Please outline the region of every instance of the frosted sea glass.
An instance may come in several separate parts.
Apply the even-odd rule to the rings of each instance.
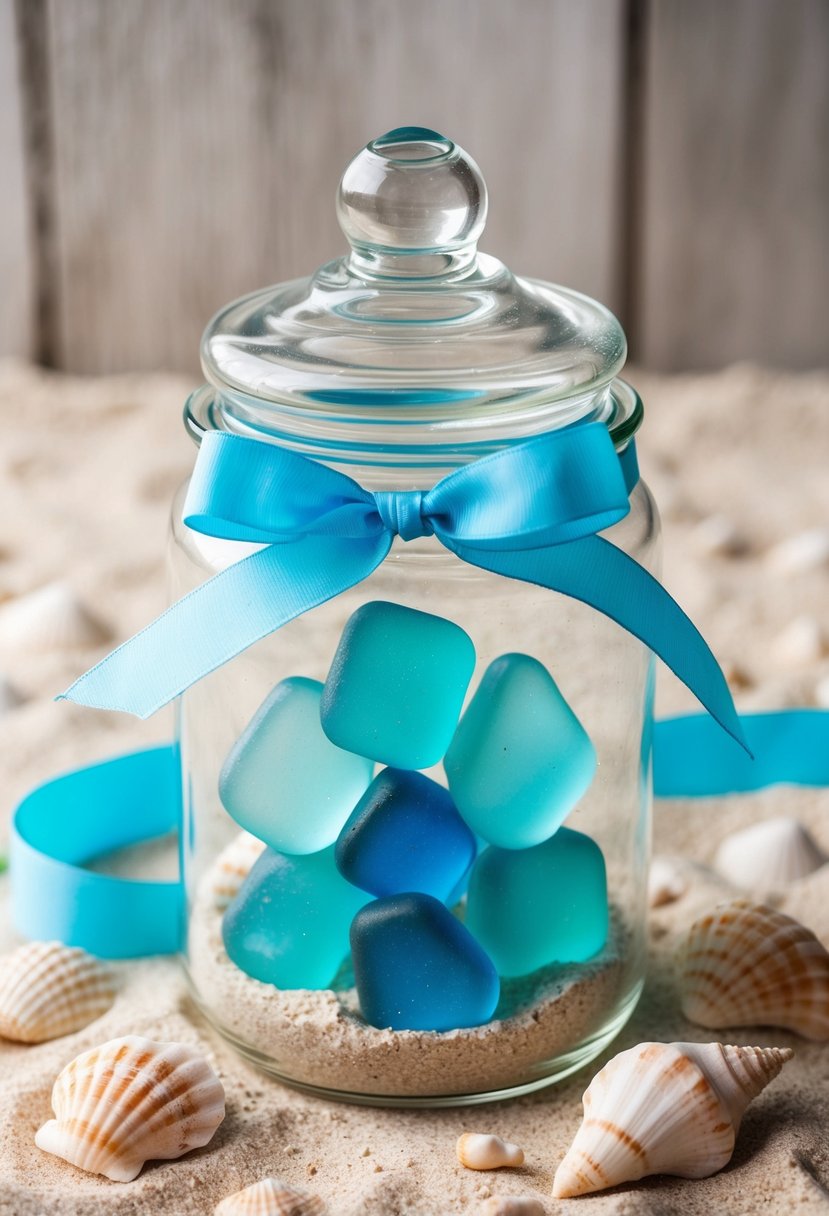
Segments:
[[[596,758],[592,743],[544,666],[531,656],[507,653],[490,663],[459,724],[444,761],[450,789],[457,808],[475,833],[501,848],[520,849],[534,846],[552,835],[588,787],[595,772]]]
[[[378,899],[364,907],[354,918],[350,936],[356,986],[363,1015],[370,1024],[380,1028],[444,1031],[483,1024],[491,1018],[499,1000],[500,984],[494,966],[475,939],[441,902],[428,895],[410,893]]]
[[[344,880],[335,866],[333,847],[313,854],[293,857],[267,848],[255,864],[223,917],[222,934],[227,954],[238,967],[252,977],[280,988],[322,989],[330,985],[349,949],[349,926],[354,916],[370,897]]]
[[[232,748],[220,773],[219,790],[223,805],[241,826],[278,851],[301,854],[316,852],[333,844],[344,822],[372,778],[373,761],[338,748],[327,738],[320,725],[321,682],[301,677],[291,677],[278,683]]]
[[[583,962],[603,948],[608,933],[608,905],[604,858],[598,845],[587,835],[561,827],[551,839],[527,850],[485,849],[473,867],[467,895],[466,925],[494,962],[501,977],[521,976],[551,963]]]
[[[421,773],[387,767],[375,777],[340,833],[335,849],[336,863],[343,876],[356,885],[379,896],[408,892],[427,893],[445,902],[460,885],[476,854],[476,839],[459,815],[447,790]]]
[[[458,625],[446,619],[381,600],[362,606],[348,619],[326,681],[321,702],[321,721],[326,734],[337,745],[397,768],[417,769],[430,767],[441,759],[453,735],[475,663],[474,643]]]

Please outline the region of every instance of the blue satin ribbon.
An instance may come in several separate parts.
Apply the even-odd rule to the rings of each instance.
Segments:
[[[24,937],[76,944],[102,957],[126,957],[174,952],[182,947],[184,894],[181,884],[131,881],[89,871],[83,867],[103,853],[170,831],[178,826],[181,782],[177,752],[173,747],[161,747],[120,757],[52,780],[29,794],[13,815],[11,849],[12,909],[15,926]],[[656,797],[710,797],[755,790],[782,783],[810,786],[829,786],[829,711],[791,710],[743,716],[747,737],[758,758],[753,763],[725,737],[707,715],[693,715],[654,723],[654,781]]]
[[[123,710],[146,718],[198,680],[283,624],[368,578],[387,556],[396,535],[406,541],[430,535],[467,563],[516,580],[533,583],[587,603],[641,640],[675,672],[724,730],[745,747],[740,723],[723,674],[701,635],[665,589],[633,559],[598,534],[626,516],[636,455],[621,463],[605,425],[588,422],[560,429],[503,449],[455,470],[429,490],[370,492],[342,473],[273,444],[219,431],[204,435],[184,509],[184,522],[189,528],[219,538],[260,544],[264,547],[208,580],[80,678],[62,696],[86,706]]]

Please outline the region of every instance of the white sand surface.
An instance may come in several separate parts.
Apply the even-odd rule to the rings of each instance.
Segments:
[[[193,1011],[174,960],[151,960],[119,966],[123,986],[114,1007],[98,1022],[67,1038],[30,1048],[0,1042],[0,1215],[209,1214],[222,1196],[270,1173],[322,1195],[336,1216],[434,1216],[481,1211],[489,1197],[534,1196],[552,1213],[614,1213],[620,1216],[784,1216],[829,1213],[829,1048],[771,1029],[722,1032],[721,1041],[793,1046],[795,1058],[745,1115],[732,1163],[706,1181],[654,1178],[585,1200],[552,1201],[552,1177],[581,1120],[580,1097],[600,1060],[560,1086],[499,1106],[438,1112],[370,1109],[335,1104],[293,1092],[256,1073],[208,1030]],[[829,565],[781,571],[769,551],[810,528],[829,528],[829,374],[790,375],[739,366],[719,374],[668,378],[631,372],[647,406],[640,448],[642,469],[663,507],[666,542],[665,582],[702,627],[732,678],[739,707],[746,709],[816,703],[829,681]],[[179,419],[188,384],[173,377],[123,377],[94,381],[59,377],[10,363],[0,365],[0,602],[62,580],[106,623],[113,640],[128,636],[164,606],[164,531],[170,497],[194,458]],[[80,1051],[128,1032],[203,1044],[228,1089],[228,1116],[210,1145],[180,1161],[151,1166],[126,1186],[88,1175],[36,1150],[33,1133],[49,1115],[50,1086],[61,1067]],[[639,1009],[607,1055],[643,1040],[710,1039],[678,1012],[671,959],[692,918],[730,891],[706,869],[722,836],[757,819],[787,814],[800,818],[829,853],[829,792],[780,788],[749,797],[661,803],[656,812],[655,851],[681,857],[689,882],[683,897],[652,912],[650,973]],[[0,852],[13,802],[34,783],[64,769],[168,736],[171,719],[164,712],[147,723],[52,702],[51,697],[105,650],[23,649],[9,643],[0,649],[0,670],[25,700],[2,716]],[[482,1174],[466,1171],[455,1161],[454,1140],[464,1130],[495,1131],[525,1148],[526,1164],[517,1171]],[[829,942],[829,866],[774,896]],[[660,674],[659,713],[691,708],[691,699],[671,676]],[[4,876],[0,880],[0,948],[13,944]],[[793,621],[795,637],[818,637],[816,646],[791,645]]]

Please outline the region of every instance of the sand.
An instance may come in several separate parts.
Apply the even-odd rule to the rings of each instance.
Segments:
[[[728,1033],[730,1042],[793,1046],[796,1058],[747,1111],[732,1162],[720,1175],[701,1181],[655,1178],[586,1200],[552,1201],[552,1176],[581,1119],[580,1096],[599,1062],[551,1090],[487,1108],[439,1111],[395,1111],[337,1105],[285,1089],[240,1060],[198,1017],[174,960],[121,964],[122,991],[109,1014],[77,1034],[33,1048],[0,1044],[0,1212],[4,1216],[91,1216],[98,1213],[208,1214],[222,1196],[269,1173],[321,1194],[337,1216],[433,1216],[481,1212],[490,1196],[533,1195],[549,1213],[585,1211],[632,1216],[823,1213],[829,1209],[829,1049],[772,1029]],[[746,366],[714,375],[665,378],[631,372],[646,401],[647,419],[640,446],[642,467],[662,504],[666,536],[665,582],[700,623],[731,676],[742,709],[818,703],[829,676],[824,626],[829,602],[829,573],[825,562],[782,572],[773,547],[829,520],[829,374],[779,375]],[[163,551],[168,500],[193,458],[178,419],[187,384],[178,378],[67,379],[10,364],[1,365],[0,600],[63,579],[106,622],[114,638],[139,628],[164,602]],[[228,1091],[228,1117],[209,1146],[181,1161],[148,1167],[133,1184],[121,1185],[83,1174],[35,1149],[32,1135],[49,1113],[50,1086],[62,1065],[88,1047],[127,1032],[200,1043],[213,1059]],[[649,981],[634,1017],[605,1056],[642,1040],[709,1039],[680,1016],[671,959],[693,916],[732,892],[707,867],[722,836],[757,819],[788,813],[801,819],[829,853],[828,793],[781,788],[750,797],[660,804],[656,814],[655,851],[680,858],[689,882],[683,897],[652,912]],[[37,654],[0,650],[0,670],[26,700],[3,716],[2,786],[4,815],[32,783],[70,766],[166,737],[171,721],[164,713],[147,723],[52,703],[50,698],[103,650],[40,649]],[[454,1140],[464,1130],[496,1131],[523,1146],[527,1163],[518,1171],[483,1175],[463,1170],[454,1158]],[[829,867],[773,895],[829,942]],[[691,700],[675,680],[661,672],[658,705],[661,714],[689,707]],[[0,946],[14,944],[6,910],[6,879],[0,879]]]

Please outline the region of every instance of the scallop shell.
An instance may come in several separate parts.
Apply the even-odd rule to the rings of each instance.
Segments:
[[[650,907],[659,907],[672,903],[681,898],[687,889],[688,883],[680,867],[671,859],[664,857],[655,857],[650,866],[648,882],[648,898]]]
[[[31,942],[0,958],[0,1037],[23,1043],[38,1043],[72,1033],[87,1025],[109,1009],[115,999],[116,983],[112,970],[96,958],[78,948],[65,946],[57,942]]]
[[[35,1145],[86,1171],[101,1174],[114,1181],[132,1182],[147,1160],[171,1160],[208,1143],[225,1116],[225,1090],[204,1057],[193,1047],[177,1043],[161,1043],[136,1036],[126,1036],[79,1055],[59,1075],[52,1090],[52,1104],[56,1118],[45,1123],[36,1134]]]
[[[263,841],[246,831],[239,832],[217,858],[212,875],[212,889],[214,905],[219,910],[225,910],[234,899],[251,868],[266,847]]]
[[[793,1053],[789,1049],[725,1046],[719,1044],[645,1043],[618,1054],[594,1077],[584,1095],[584,1119],[572,1145],[554,1175],[553,1196],[566,1199],[658,1173],[690,1178],[704,1178],[723,1168],[731,1158],[744,1108],[778,1073]]]
[[[321,1216],[325,1211],[325,1206],[321,1198],[301,1191],[276,1178],[267,1178],[223,1199],[215,1209],[214,1216]]]
[[[490,1170],[506,1167],[517,1167],[524,1163],[524,1152],[520,1147],[492,1134],[464,1133],[460,1136],[456,1145],[456,1151],[459,1162],[467,1168],[477,1170]]]
[[[726,836],[717,849],[713,867],[725,878],[736,886],[752,890],[772,890],[804,877],[825,864],[827,858],[804,826],[794,818],[780,817],[756,824]]]
[[[717,907],[713,913],[694,922],[679,955],[679,982],[683,1014],[696,1024],[710,1028],[753,1026],[772,1026],[787,1029],[812,1040],[829,1041],[829,954],[811,931],[784,913],[745,901],[736,901]]]
[[[108,639],[109,631],[76,597],[70,587],[63,583],[53,583],[5,604],[0,611],[0,645],[4,650],[25,651],[62,650],[91,647]]]

